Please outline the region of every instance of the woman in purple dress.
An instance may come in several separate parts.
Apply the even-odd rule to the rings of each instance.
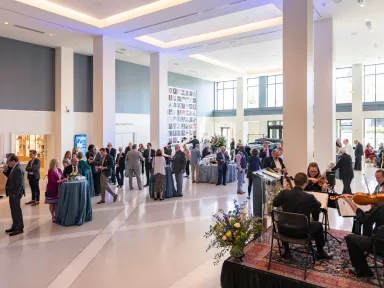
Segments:
[[[48,174],[48,181],[46,189],[47,193],[46,192],[45,204],[49,204],[49,209],[52,216],[52,221],[55,222],[56,220],[56,212],[59,195],[59,187],[60,183],[67,181],[67,180],[64,176],[60,168],[58,168],[59,164],[58,160],[54,159],[53,158],[50,162]]]

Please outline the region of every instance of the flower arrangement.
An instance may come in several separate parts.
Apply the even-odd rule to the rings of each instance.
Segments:
[[[212,137],[211,144],[211,148],[214,152],[215,151],[218,149],[219,149],[224,146],[225,148],[227,145],[227,140],[224,136],[220,136],[216,135]]]
[[[74,171],[68,176],[70,177],[68,177],[70,181],[82,180],[86,178],[85,177],[80,175],[78,171]]]
[[[251,215],[248,215],[245,210],[247,202],[239,205],[235,199],[234,202],[235,209],[225,214],[223,210],[219,210],[223,217],[220,217],[217,213],[213,216],[216,220],[214,226],[211,225],[209,231],[205,233],[205,238],[210,238],[213,236],[206,251],[210,250],[212,248],[217,248],[221,250],[214,255],[214,265],[218,264],[223,256],[229,251],[231,256],[241,260],[244,255],[244,248],[254,234],[259,233],[262,229],[262,225],[260,219]]]

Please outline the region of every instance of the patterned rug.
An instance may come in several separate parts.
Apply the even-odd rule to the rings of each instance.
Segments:
[[[355,277],[347,271],[351,267],[350,263],[344,270],[343,266],[349,259],[347,247],[344,238],[348,233],[344,231],[334,230],[329,231],[341,241],[341,244],[331,238],[329,241],[331,252],[334,256],[332,260],[316,260],[315,264],[311,263],[312,267],[307,270],[307,279],[304,281],[304,271],[296,267],[303,267],[306,254],[292,251],[292,259],[287,260],[280,257],[277,243],[274,239],[274,248],[272,252],[272,260],[271,267],[269,271],[271,273],[309,283],[321,287],[341,287],[345,288],[378,287],[378,283],[376,278],[367,279]],[[268,263],[269,260],[271,228],[259,238],[249,244],[246,248],[243,260],[242,265],[259,270],[267,271]],[[379,269],[379,273],[383,273],[384,269]],[[368,261],[370,266],[373,265],[372,261]],[[383,274],[381,274],[381,279],[383,279]],[[327,250],[327,246],[324,248]]]

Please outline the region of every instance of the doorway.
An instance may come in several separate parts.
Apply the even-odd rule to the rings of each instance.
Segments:
[[[136,133],[132,132],[130,133],[126,133],[116,134],[115,137],[115,146],[116,148],[121,147],[124,149],[126,147],[127,147],[129,142],[131,142],[134,144],[136,144]]]
[[[283,121],[268,121],[268,138],[275,139],[283,139]]]
[[[228,142],[230,133],[230,128],[228,127],[221,127],[221,135],[225,137],[227,140]]]

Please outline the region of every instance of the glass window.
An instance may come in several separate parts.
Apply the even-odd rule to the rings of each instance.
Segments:
[[[277,75],[273,76],[268,76],[267,98],[267,103],[268,107],[282,107],[283,105],[283,75]]]
[[[376,101],[384,101],[384,74],[377,74],[376,77]]]
[[[276,99],[276,94],[275,85],[268,85],[267,92],[267,101],[268,107],[275,107]]]
[[[336,103],[352,103],[352,70],[351,66],[346,68],[340,68],[336,69],[336,80],[335,84],[336,98]]]
[[[336,78],[339,78],[352,77],[352,67],[348,67],[346,68],[340,68],[336,69]]]
[[[224,82],[217,82],[216,85],[216,94],[215,109],[217,110],[221,110],[236,109],[236,81],[226,81]]]
[[[224,92],[224,110],[231,109],[233,109],[234,105],[233,100],[234,102],[233,95],[233,89],[225,89]]]
[[[353,143],[352,140],[352,119],[337,119],[336,122],[336,137],[341,139],[342,142],[344,139],[348,139],[349,141],[349,143]]]
[[[259,108],[259,78],[249,78],[247,81],[248,86],[247,89],[247,108]]]
[[[259,84],[259,78],[249,78],[248,81],[248,87],[253,86],[258,86]]]
[[[375,73],[375,65],[369,65],[365,66],[365,75],[374,75]]]
[[[375,65],[368,65],[364,67],[365,78],[364,85],[364,102],[371,102],[384,101],[384,64],[377,64]]]
[[[224,109],[223,94],[223,90],[218,90],[217,101],[218,99],[217,104],[217,110],[222,110]]]
[[[372,118],[370,119],[365,119],[365,140],[365,145],[369,143],[370,144],[376,149],[378,149],[379,145],[383,143],[384,143],[384,119],[382,118]]]
[[[374,102],[375,100],[375,75],[368,75],[370,76],[365,76],[365,102]]]
[[[224,89],[231,88],[235,87],[234,86],[234,82],[233,84],[234,81],[226,81],[228,82],[224,82]]]

